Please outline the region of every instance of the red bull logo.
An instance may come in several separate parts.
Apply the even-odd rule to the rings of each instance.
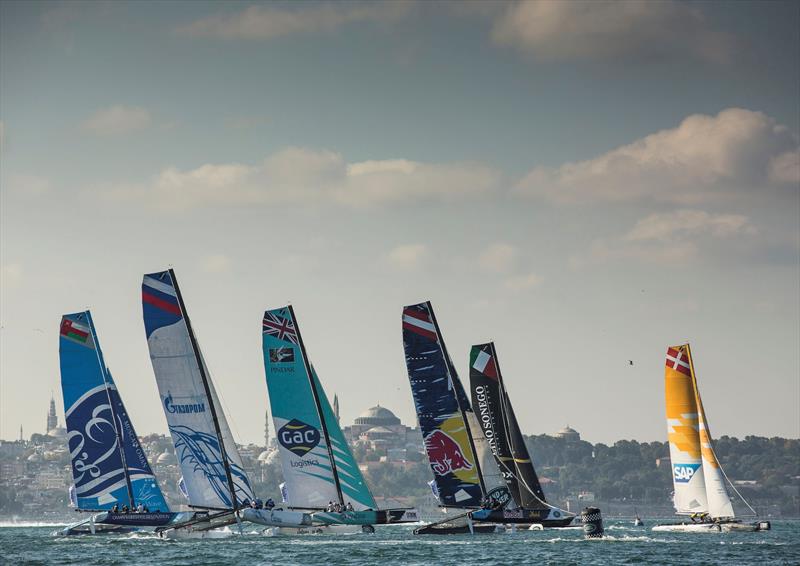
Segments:
[[[435,430],[425,438],[425,444],[426,448],[432,468],[437,475],[442,476],[461,469],[470,470],[472,465],[465,457],[459,444],[450,436],[446,433],[440,430]]]

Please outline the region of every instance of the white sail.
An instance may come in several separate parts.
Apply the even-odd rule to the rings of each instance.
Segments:
[[[234,504],[253,499],[253,494],[209,375],[201,356],[196,355],[186,320],[180,306],[177,291],[169,271],[144,276],[142,289],[144,318],[148,346],[162,404],[176,451],[190,505],[211,508],[232,508]],[[236,496],[236,502],[232,501],[225,461],[222,457],[219,440],[221,436]],[[212,398],[207,395],[200,364],[205,372]],[[212,412],[213,405],[219,428],[219,437]]]

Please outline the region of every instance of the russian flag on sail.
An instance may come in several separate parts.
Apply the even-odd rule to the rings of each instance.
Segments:
[[[425,337],[431,340],[436,340],[436,331],[430,316],[424,304],[407,307],[403,310],[403,316],[402,320],[403,328]]]

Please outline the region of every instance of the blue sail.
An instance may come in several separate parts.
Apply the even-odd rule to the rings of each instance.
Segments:
[[[112,378],[105,365],[90,313],[86,312],[63,315],[60,328],[60,361],[62,390],[77,507],[81,509],[110,509],[115,505],[137,506],[140,502],[152,510],[168,511],[168,507],[136,436],[135,432]]]
[[[428,302],[404,307],[402,320],[404,348],[407,368],[418,420],[441,504],[445,506],[464,507],[478,507],[484,495],[477,460],[470,441],[470,432],[465,423],[461,408],[469,406],[469,402],[446,352],[433,317],[432,306]]]

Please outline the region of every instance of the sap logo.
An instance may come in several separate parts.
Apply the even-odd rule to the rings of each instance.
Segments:
[[[320,438],[320,432],[314,427],[296,419],[293,419],[278,430],[277,437],[280,444],[285,448],[298,456],[302,457],[312,450],[319,444]]]
[[[269,357],[270,363],[295,363],[295,353],[293,348],[289,347],[281,347],[277,348],[269,348]]]
[[[675,481],[679,483],[688,483],[697,471],[701,464],[697,463],[698,464],[673,464],[673,476]]]
[[[174,404],[172,396],[168,391],[168,396],[164,398],[164,404],[165,410],[169,413],[177,413],[181,414],[196,413],[201,413],[205,412],[205,403],[181,404]]]

